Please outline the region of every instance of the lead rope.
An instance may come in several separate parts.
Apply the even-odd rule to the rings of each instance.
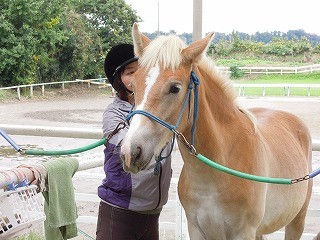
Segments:
[[[48,150],[28,149],[23,149],[17,144],[1,129],[0,130],[0,135],[2,135],[11,145],[16,151],[22,154],[29,155],[43,155],[47,156],[64,155],[69,155],[86,151],[90,150],[97,147],[105,144],[116,134],[122,129],[126,127],[126,123],[124,122],[120,122],[112,132],[105,138],[103,138],[98,141],[83,147],[73,149],[63,150],[54,150],[46,151]]]
[[[172,153],[174,146],[175,140],[175,136],[177,135],[173,134],[173,136],[170,149],[169,153],[165,157],[161,156],[162,154],[162,153],[167,146],[163,147],[158,157],[156,157],[156,164],[154,170],[154,174],[155,176],[159,176],[160,173],[161,163],[162,160],[168,158]]]

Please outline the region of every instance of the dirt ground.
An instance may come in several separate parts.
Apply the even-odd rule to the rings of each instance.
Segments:
[[[71,127],[93,129],[100,129],[103,111],[106,107],[113,99],[107,90],[101,89],[91,92],[83,91],[80,95],[73,91],[71,97],[55,95],[44,99],[24,99],[21,101],[15,101],[0,102],[0,125],[5,124],[61,127]],[[248,98],[242,97],[238,99],[240,104],[246,108],[254,107],[258,106],[285,110],[293,113],[299,116],[306,122],[310,129],[313,139],[320,139],[320,98],[295,98],[291,97],[271,98],[266,97]],[[42,137],[20,136],[16,135],[11,137],[24,148],[32,148],[37,147],[45,149],[68,149],[92,143],[93,139],[69,139]],[[49,157],[22,157],[17,154],[10,148],[5,140],[0,138],[0,168],[8,168],[16,166],[23,163],[48,161]],[[96,194],[96,190],[101,181],[103,174],[102,167],[84,171],[85,173],[94,177],[84,178],[82,174],[74,177],[74,186],[76,192]],[[78,205],[79,215],[84,215],[97,216],[98,203],[82,203]],[[174,152],[173,171],[173,178],[178,179],[183,162],[177,148]],[[102,158],[102,146],[91,151],[76,155],[77,159],[91,159]],[[319,218],[308,218],[305,232],[314,234],[320,231],[319,222]],[[319,209],[319,191],[320,182],[318,177],[315,182],[317,194],[312,197],[311,207]],[[175,210],[164,210],[161,216],[161,221],[168,222],[174,221],[175,217]],[[79,228],[93,237],[95,234],[95,225],[89,224],[79,224]],[[161,231],[161,239],[174,239],[174,228],[165,232]],[[314,152],[313,159],[314,169],[320,167],[320,156],[319,152]],[[176,199],[176,185],[171,186],[169,199],[173,200]],[[88,239],[82,235],[74,239]]]

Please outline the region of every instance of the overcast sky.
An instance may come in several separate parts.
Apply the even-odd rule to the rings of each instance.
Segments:
[[[256,0],[203,0],[203,34],[213,31],[216,32],[229,33],[233,30],[253,34],[256,32],[275,31],[287,32],[289,30],[303,29],[308,33],[314,33],[320,36],[320,0],[312,0]],[[157,31],[158,25],[158,2],[160,15],[159,27],[161,31],[167,32],[174,29],[179,34],[185,32],[192,33],[192,23],[193,14],[192,10],[193,4],[193,0],[124,0],[136,10],[138,15],[144,20],[139,24],[141,31],[151,33]]]

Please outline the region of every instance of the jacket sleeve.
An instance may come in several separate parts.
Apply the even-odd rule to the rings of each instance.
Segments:
[[[103,116],[103,133],[104,137],[108,137],[109,134],[115,130],[119,123],[125,121],[125,117],[121,110],[116,108],[110,107],[108,107],[104,113]],[[111,138],[109,142],[116,146],[118,146],[121,142],[125,136],[128,130],[128,126],[127,124],[125,128],[121,130]]]

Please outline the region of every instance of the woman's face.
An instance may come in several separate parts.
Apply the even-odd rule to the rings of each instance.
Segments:
[[[138,61],[136,61],[131,63],[126,66],[121,74],[121,79],[123,83],[126,87],[127,89],[131,91],[133,90],[131,84],[132,76],[134,72],[138,69]]]

